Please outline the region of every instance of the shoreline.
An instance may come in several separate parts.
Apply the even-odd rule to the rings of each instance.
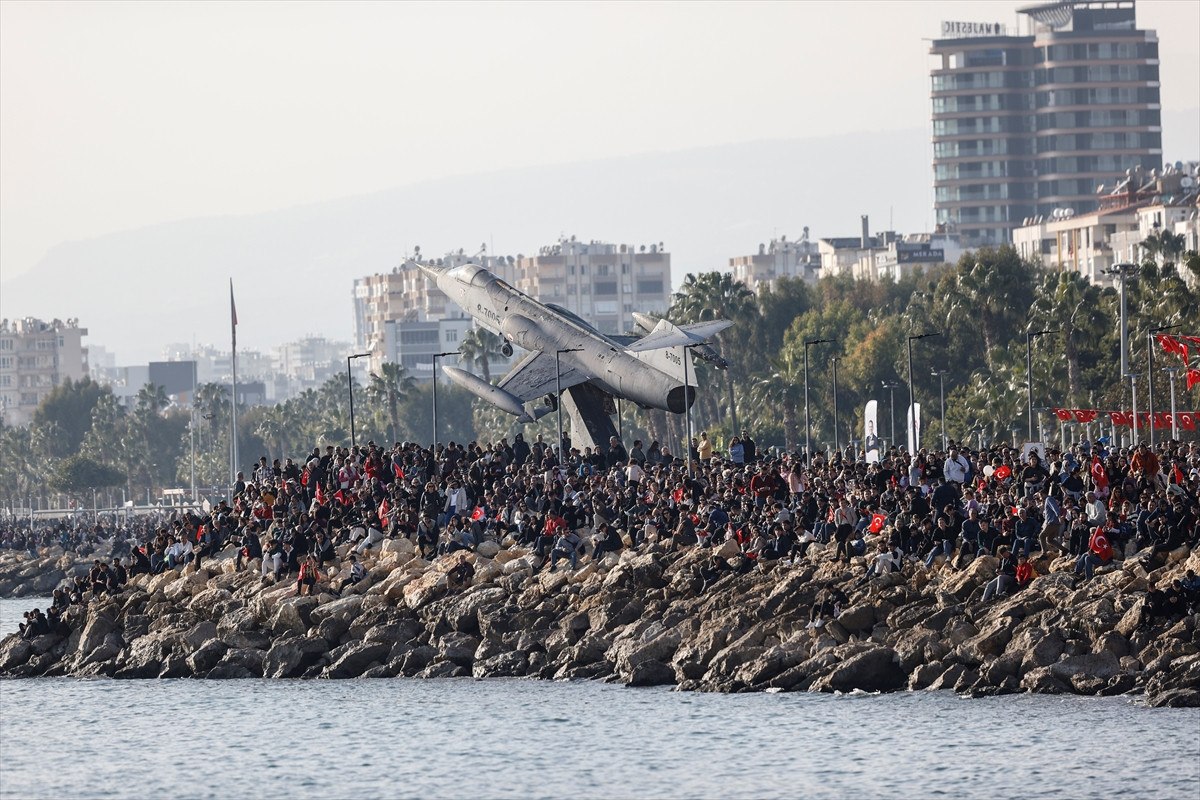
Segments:
[[[1039,563],[1040,576],[1019,593],[984,604],[970,599],[994,574],[996,559],[980,555],[960,571],[944,567],[885,575],[857,588],[868,561],[857,556],[848,567],[832,560],[833,546],[814,543],[806,560],[755,565],[745,574],[726,574],[704,590],[699,570],[717,549],[609,554],[598,562],[585,557],[578,569],[539,570],[541,559],[523,547],[484,542],[474,552],[463,551],[425,562],[403,538],[386,540],[364,560],[368,576],[341,595],[294,596],[295,582],[270,583],[252,568],[236,572],[232,557],[133,578],[121,592],[69,607],[62,617],[67,629],[27,641],[14,633],[0,642],[0,676],[257,678],[454,677],[524,677],[607,680],[633,686],[673,685],[681,691],[891,691],[947,688],[971,696],[1019,693],[1142,694],[1150,706],[1200,706],[1200,613],[1139,626],[1146,588],[1200,566],[1196,551],[1148,572],[1134,556],[1075,588],[1069,559]],[[837,617],[809,628],[810,609],[824,587],[841,587],[849,597]],[[465,588],[451,588],[448,573],[465,561],[475,569]]]

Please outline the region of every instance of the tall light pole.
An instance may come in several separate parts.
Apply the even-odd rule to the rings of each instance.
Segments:
[[[881,387],[889,391],[890,419],[890,446],[895,447],[894,390],[900,385],[894,381],[883,381]]]
[[[1120,364],[1122,377],[1128,373],[1128,334],[1126,310],[1126,286],[1128,278],[1136,273],[1137,265],[1129,263],[1119,263],[1103,271],[1106,274],[1117,276],[1119,283],[1120,311]]]
[[[349,407],[350,427],[352,452],[356,445],[355,424],[353,386],[351,367],[351,361],[363,357],[369,357],[372,353],[359,353],[347,355],[347,380],[349,400]]]
[[[688,349],[702,345],[702,343],[694,343],[681,347],[683,359],[684,379],[685,430],[685,442],[687,470],[689,476],[693,475],[693,466],[691,442],[691,422],[690,411],[691,403],[688,396],[689,385],[688,368],[689,358]]]
[[[190,481],[191,501],[194,505],[197,499],[196,492],[195,463],[196,439],[195,424],[197,415],[196,406],[197,364],[193,354],[192,365],[192,388],[189,405],[190,466]]]
[[[808,351],[810,346],[817,344],[833,342],[827,339],[816,339],[804,341],[804,395],[805,417],[805,439],[806,443],[805,464],[811,464],[812,455],[811,446],[811,432],[809,398],[809,388]]]
[[[1171,423],[1172,439],[1178,441],[1179,437],[1177,424],[1176,409],[1175,381],[1179,368],[1173,366],[1162,369],[1168,374],[1170,385],[1171,407]]]
[[[1136,383],[1137,373],[1129,373],[1123,376],[1130,381],[1131,386],[1132,408],[1132,421],[1131,419],[1132,434],[1131,449],[1137,446],[1137,437],[1138,417],[1136,393]]]
[[[561,370],[560,357],[562,353],[578,352],[583,348],[566,348],[555,351],[556,374],[556,396],[557,418],[558,436],[557,451],[558,455],[557,462],[560,467],[564,464],[563,443],[562,391],[561,382]]]
[[[940,336],[941,332],[935,331],[921,334],[915,334],[907,336],[909,407],[908,413],[911,418],[912,434],[912,456],[920,450],[920,433],[916,413],[913,380],[913,362],[912,345],[913,341],[933,337]]]
[[[837,369],[841,357],[836,355],[831,358],[832,368],[833,390],[833,419],[834,449],[835,453],[840,450],[840,444],[838,426],[838,392]]]
[[[941,429],[942,451],[948,451],[945,418],[944,380],[947,370],[931,370],[931,376],[939,379],[940,414],[941,424]]]
[[[434,354],[433,359],[433,380],[432,389],[433,417],[432,421],[433,427],[433,456],[435,460],[437,456],[438,434],[437,377],[438,359],[449,356],[459,355],[461,351],[449,351],[440,353]]]
[[[1153,386],[1155,334],[1181,327],[1182,323],[1173,325],[1156,327],[1149,330],[1147,334],[1148,350],[1148,392],[1147,399],[1149,418],[1149,446],[1153,449],[1155,442],[1154,425],[1154,415],[1155,411]]]
[[[1035,332],[1027,331],[1025,335],[1026,341],[1027,390],[1028,436],[1028,441],[1035,441],[1033,437],[1033,408],[1032,404],[1033,400],[1032,383],[1032,361],[1031,352],[1032,340],[1040,336],[1058,332],[1058,330],[1044,330]]]

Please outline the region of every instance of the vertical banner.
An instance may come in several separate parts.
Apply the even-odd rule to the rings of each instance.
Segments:
[[[865,462],[870,463],[878,463],[880,459],[880,439],[878,434],[877,417],[877,400],[869,400],[864,407],[864,422],[863,447],[865,454]]]
[[[921,407],[920,403],[915,403],[908,408],[907,419],[908,452],[914,455],[919,447],[921,432],[921,417],[920,415]]]

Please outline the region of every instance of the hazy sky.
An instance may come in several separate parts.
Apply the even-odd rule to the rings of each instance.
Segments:
[[[7,278],[30,269],[56,243],[192,216],[264,211],[456,174],[742,141],[928,126],[928,43],[942,19],[1015,22],[1017,2],[991,0],[906,2],[688,3],[178,3],[0,2],[0,274]],[[1200,108],[1200,1],[1140,0],[1139,26],[1159,30],[1165,114]],[[1164,153],[1169,159],[1197,157],[1200,145],[1186,153]],[[496,241],[501,251],[537,244]]]

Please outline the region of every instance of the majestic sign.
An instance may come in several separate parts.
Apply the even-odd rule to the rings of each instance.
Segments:
[[[1007,29],[1004,24],[996,22],[941,21],[941,38],[983,37],[1007,35]]]

